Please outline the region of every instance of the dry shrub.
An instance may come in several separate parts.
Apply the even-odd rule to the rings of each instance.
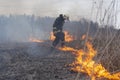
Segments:
[[[110,35],[109,37],[109,35],[105,33],[101,33],[101,35],[95,37],[93,41],[92,42],[93,46],[97,52],[96,56],[94,58],[95,61],[102,64],[109,72],[114,73],[120,71],[120,52],[119,54],[120,50],[120,37],[119,35],[120,33],[115,34],[117,36],[113,37],[114,34]],[[66,44],[67,46],[72,47],[78,49],[83,49],[84,47],[85,40],[77,40],[67,43]]]
[[[95,49],[97,49],[97,51],[98,51],[96,56],[95,57],[96,62],[100,62],[106,69],[112,73],[119,72],[120,70],[120,52],[119,54],[120,50],[120,39],[119,32],[116,34],[115,32],[115,38],[114,35],[112,36],[107,35],[103,34],[102,35],[95,38],[93,42]]]

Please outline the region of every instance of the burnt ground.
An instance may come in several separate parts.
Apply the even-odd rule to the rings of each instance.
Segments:
[[[75,80],[77,73],[71,71],[69,66],[68,65],[74,61],[74,55],[70,52],[64,52],[56,49],[52,52],[49,50],[51,49],[49,43],[48,45],[49,41],[48,43],[12,43],[0,44],[0,80]],[[80,80],[84,80],[82,79],[86,75],[82,74]],[[87,80],[89,80],[88,78]]]

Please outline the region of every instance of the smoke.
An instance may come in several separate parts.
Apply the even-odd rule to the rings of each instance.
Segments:
[[[7,17],[8,16],[0,16],[0,42],[30,42],[31,37],[32,38],[34,39],[45,40],[49,40],[50,38],[50,33],[52,30],[53,23],[55,19],[56,18],[48,17],[42,17],[31,15],[27,15],[23,14],[25,15],[11,15]],[[83,33],[87,32],[84,30],[87,30],[88,22],[88,21],[83,18],[83,19],[79,20],[81,21],[76,21],[66,22],[63,29],[75,35],[76,36],[77,34],[79,38],[80,37],[79,34],[85,34]],[[94,26],[96,26],[96,23],[91,22],[91,24],[93,23],[92,27],[90,28],[93,28],[93,32],[95,32],[94,30]],[[78,33],[75,32],[80,32],[78,35]]]
[[[52,28],[52,25],[54,20],[53,18],[45,17],[44,18],[40,17],[35,17],[34,15],[30,16],[31,15],[27,16],[29,15],[10,15],[9,17],[5,16],[0,16],[0,42],[28,42],[31,37],[43,40],[45,40],[49,38],[49,34]]]
[[[49,47],[48,45],[45,41],[45,43],[38,43],[40,44],[36,43],[32,43],[28,45],[26,46],[28,46],[26,50],[28,51],[26,52],[33,56],[36,57],[43,57],[51,54],[50,50],[51,51],[50,45]]]
[[[62,1],[58,0],[23,0],[18,1],[16,0],[3,0],[5,1],[0,1],[0,4],[2,4],[0,7],[1,12],[0,14],[11,14],[9,13],[13,14],[8,17],[4,16],[0,16],[0,42],[8,41],[19,42],[25,42],[29,41],[29,38],[32,37],[43,40],[48,40],[49,38],[49,34],[52,30],[52,25],[55,19],[55,18],[44,17],[44,18],[39,17],[35,17],[34,15],[47,16],[57,17],[60,13],[66,14],[70,16],[70,20],[78,20],[84,18],[88,18],[90,15],[92,3],[92,0],[60,0]],[[77,24],[75,23],[72,27],[76,25],[80,25],[82,24]],[[23,13],[27,14],[27,15],[17,15],[20,14],[25,14]],[[35,14],[33,15],[31,16],[31,14]],[[29,17],[28,15],[29,14],[30,14]],[[94,14],[96,14],[95,12]],[[77,31],[77,28],[76,29]]]

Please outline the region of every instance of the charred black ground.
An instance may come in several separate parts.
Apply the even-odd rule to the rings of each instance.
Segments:
[[[10,44],[1,44],[0,49],[0,80],[71,80],[75,79],[77,73],[70,71],[70,67],[68,66],[74,59],[74,55],[73,55],[69,52],[65,52],[55,49],[51,54],[50,51],[50,46],[46,45],[48,43],[12,43]],[[84,79],[84,75],[86,78],[86,75],[82,74],[81,74],[83,77]]]

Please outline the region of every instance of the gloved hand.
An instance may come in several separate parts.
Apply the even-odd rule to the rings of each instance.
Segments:
[[[64,15],[64,19],[69,21],[69,16]]]

